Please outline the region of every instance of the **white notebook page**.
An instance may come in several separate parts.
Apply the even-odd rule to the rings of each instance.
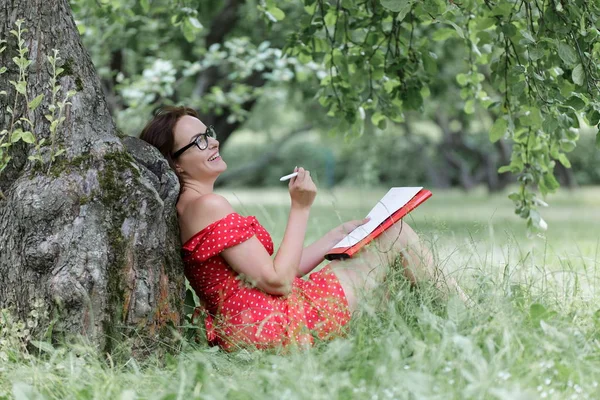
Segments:
[[[367,216],[370,217],[370,221],[363,225],[357,228],[351,232],[332,248],[344,248],[353,246],[365,238],[378,227],[381,223],[411,200],[423,187],[396,187],[390,189],[386,194],[374,207]]]

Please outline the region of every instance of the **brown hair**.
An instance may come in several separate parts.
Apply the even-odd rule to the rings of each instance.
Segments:
[[[176,170],[174,161],[172,157],[174,142],[174,129],[176,124],[180,118],[187,115],[199,118],[198,113],[194,110],[190,108],[182,106],[164,106],[156,109],[153,114],[153,119],[149,121],[140,134],[139,138],[147,142],[157,148],[165,158],[170,166],[177,175],[181,184],[181,180]]]

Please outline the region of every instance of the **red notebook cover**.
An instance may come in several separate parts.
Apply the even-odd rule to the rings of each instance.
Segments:
[[[340,247],[331,249],[325,256],[325,259],[330,260],[350,258],[359,251],[363,247],[381,234],[395,223],[399,221],[410,212],[432,196],[432,194],[429,190],[421,189],[417,194],[402,207],[385,220],[374,230],[366,237],[351,247]]]

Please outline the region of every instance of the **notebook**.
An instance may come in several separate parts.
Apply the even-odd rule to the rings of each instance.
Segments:
[[[366,245],[425,201],[431,197],[432,193],[422,187],[393,187],[378,202],[367,215],[371,219],[365,224],[358,227],[351,232],[333,247],[324,257],[328,260],[350,258]]]

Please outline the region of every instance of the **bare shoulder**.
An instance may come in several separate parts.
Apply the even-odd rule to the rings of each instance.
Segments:
[[[189,202],[182,211],[180,215],[180,223],[182,238],[185,242],[186,237],[190,237],[203,229],[209,225],[221,219],[235,211],[227,199],[217,194],[212,193],[197,197]]]

